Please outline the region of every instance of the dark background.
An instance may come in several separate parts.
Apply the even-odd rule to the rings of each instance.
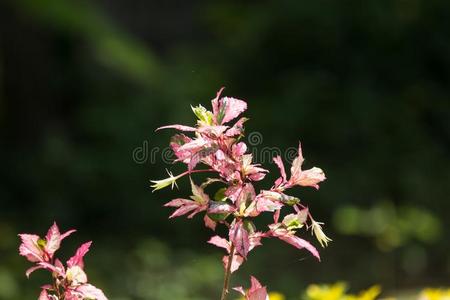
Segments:
[[[221,251],[204,242],[213,234],[202,226],[201,220],[166,220],[170,212],[161,205],[174,197],[189,195],[187,179],[179,182],[180,190],[151,192],[148,180],[165,178],[165,167],[178,173],[183,167],[167,165],[161,155],[173,132],[153,132],[157,126],[174,123],[193,125],[194,119],[189,104],[207,106],[219,88],[226,85],[225,95],[244,99],[249,102],[247,133],[259,132],[263,139],[252,148],[278,147],[285,150],[302,140],[307,167],[318,166],[324,169],[328,178],[319,191],[299,189],[292,192],[308,205],[317,219],[326,223],[324,229],[334,242],[322,252],[323,262],[317,263],[309,254],[273,240],[253,252],[248,262],[233,279],[233,284],[246,284],[250,274],[291,299],[297,299],[306,285],[316,282],[348,281],[354,291],[379,282],[389,296],[399,291],[449,284],[450,270],[449,212],[450,80],[450,2],[445,0],[293,1],[110,1],[10,0],[0,4],[0,299],[35,299],[48,274],[39,271],[26,281],[24,271],[30,264],[17,254],[18,232],[44,233],[55,219],[63,230],[76,227],[79,232],[64,243],[60,254],[67,258],[83,240],[95,240],[86,262],[91,281],[104,290],[110,299],[217,299],[222,282]],[[266,188],[277,177],[277,171],[265,181]],[[275,171],[272,161],[263,158],[266,167]]]

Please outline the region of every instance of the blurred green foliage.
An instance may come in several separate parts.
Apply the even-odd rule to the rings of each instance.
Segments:
[[[62,32],[83,38],[88,42],[99,62],[126,75],[130,76],[133,80],[147,84],[151,84],[158,80],[158,76],[161,72],[158,60],[151,55],[153,54],[140,43],[131,38],[119,28],[115,26],[98,10],[88,1],[83,1],[63,2],[55,0],[47,0],[38,2],[31,0],[20,0],[15,3],[24,11],[31,14],[43,23],[57,29]]]
[[[406,244],[412,240],[416,240],[424,243],[431,244],[437,242],[439,238],[442,238],[442,222],[426,209],[422,209],[412,206],[395,206],[390,202],[378,202],[372,208],[365,210],[350,205],[341,207],[336,210],[333,220],[336,228],[340,233],[348,235],[357,235],[373,237],[376,241],[376,245],[382,250],[388,251]]]
[[[155,300],[174,299],[212,299],[217,297],[217,287],[222,283],[222,267],[217,262],[218,257],[209,255],[199,256],[191,251],[171,249],[164,244],[155,240],[148,239],[140,242],[132,249],[117,268],[117,273],[112,276],[115,283],[109,293],[112,299],[151,299]],[[109,254],[111,261],[111,265],[114,265],[114,261],[120,253]],[[111,270],[104,269],[106,273]]]
[[[323,263],[313,262],[306,254],[271,241],[255,252],[238,276],[254,274],[270,287],[296,298],[300,289],[313,282],[349,281],[357,290],[376,282],[388,289],[445,283],[450,273],[448,200],[450,171],[450,93],[448,89],[450,69],[450,2],[444,0],[296,1],[290,0],[255,2],[229,1],[158,2],[154,1],[55,1],[10,0],[0,4],[0,178],[0,299],[32,299],[44,278],[37,275],[27,282],[22,274],[28,264],[17,255],[18,232],[42,232],[56,219],[62,228],[76,227],[80,234],[69,243],[69,250],[84,240],[95,240],[88,261],[88,275],[114,299],[161,299],[149,297],[171,297],[175,299],[212,298],[220,288],[220,252],[204,243],[212,233],[203,228],[200,220],[166,220],[169,212],[161,205],[176,195],[189,195],[186,189],[151,194],[148,180],[164,177],[166,167],[177,173],[181,168],[165,164],[160,156],[172,133],[154,134],[153,130],[162,124],[195,122],[189,106],[199,103],[205,106],[223,84],[227,87],[225,94],[242,98],[249,102],[247,132],[261,132],[264,138],[256,147],[293,147],[302,139],[307,168],[316,165],[324,169],[328,178],[319,191],[299,190],[297,196],[307,203],[334,241],[322,254]],[[143,159],[136,162],[132,156],[134,149],[143,149]],[[268,168],[277,169],[269,161],[263,161]],[[379,203],[379,199],[395,199],[388,203]]]

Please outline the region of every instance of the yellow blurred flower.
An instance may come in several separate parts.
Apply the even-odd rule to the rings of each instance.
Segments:
[[[268,294],[270,300],[285,300],[285,298],[283,294],[276,292],[270,292],[269,295]]]
[[[357,295],[346,294],[347,287],[345,283],[340,282],[330,285],[318,285],[314,284],[309,286],[306,292],[306,300],[375,300],[380,293],[381,289],[378,285],[373,286],[368,289],[363,291]]]
[[[348,295],[343,299],[347,300],[375,300],[378,295],[380,294],[381,290],[380,286],[376,285],[374,285],[368,289],[363,291],[358,295]]]
[[[310,300],[341,300],[345,293],[346,288],[346,284],[342,282],[339,282],[332,285],[321,285],[313,284],[309,286],[306,291],[307,299]]]
[[[450,288],[446,289],[437,289],[427,288],[421,292],[419,300],[450,300]]]

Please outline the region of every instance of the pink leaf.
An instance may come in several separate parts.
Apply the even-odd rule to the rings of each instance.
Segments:
[[[61,239],[61,235],[58,227],[56,223],[56,221],[50,228],[46,236],[46,242],[45,249],[48,254],[52,257],[55,251],[59,250]]]
[[[236,253],[233,257],[233,259],[230,270],[233,274],[236,270],[237,271],[244,261],[244,258],[241,256],[237,254]],[[222,261],[223,261],[224,268],[226,269],[228,265],[229,256],[224,256]]]
[[[181,151],[187,151],[194,152],[198,151],[203,148],[207,145],[209,144],[209,142],[203,138],[198,138],[191,141],[180,146],[178,150]]]
[[[179,207],[184,205],[193,203],[194,201],[186,199],[181,198],[178,198],[174,199],[163,205],[166,207]]]
[[[254,201],[255,197],[256,197],[255,190],[252,184],[250,183],[246,183],[242,188],[242,189],[239,194],[236,202],[236,206],[237,208],[241,207],[242,202],[243,203],[244,203],[247,207],[250,202]]]
[[[237,291],[244,295],[246,300],[267,300],[269,299],[267,294],[266,287],[263,287],[255,277],[251,276],[251,286],[249,290],[247,292],[241,287],[233,288]]]
[[[92,243],[92,240],[81,245],[76,251],[75,255],[70,258],[67,262],[67,266],[69,267],[78,266],[81,268],[84,268],[84,265],[83,258],[88,251]]]
[[[70,230],[61,235],[61,241],[73,233],[77,231],[75,229],[71,229],[73,230]]]
[[[215,246],[223,248],[229,253],[230,249],[230,245],[228,241],[225,239],[221,237],[216,235],[217,236],[213,236],[208,242],[209,243],[215,245]]]
[[[80,293],[73,289],[67,289],[64,294],[64,299],[67,300],[78,300],[83,296]]]
[[[251,286],[249,292],[253,292],[258,289],[262,288],[262,286],[258,280],[253,276],[251,276]]]
[[[195,215],[202,211],[206,210],[206,206],[204,205],[199,205],[195,210],[188,215],[189,220],[190,219],[194,217]]]
[[[233,186],[229,186],[225,192],[225,194],[233,203],[237,201],[242,191],[242,186],[238,185],[231,185]]]
[[[54,265],[57,269],[61,270],[62,273],[64,273],[64,269],[65,269],[62,263],[59,259],[55,259],[55,261]]]
[[[302,171],[302,165],[304,160],[300,142],[299,144],[298,157],[294,159],[291,169],[291,177],[289,181],[289,185],[311,186],[317,189],[320,188],[318,184],[326,179],[324,172],[320,168],[314,167],[308,170]]]
[[[265,287],[263,287],[256,290],[251,294],[250,293],[247,299],[250,300],[266,300],[268,299],[268,295]]]
[[[259,168],[259,164],[252,164],[252,154],[244,154],[246,155],[242,155],[242,162],[241,171],[243,175],[253,181],[258,181],[263,179],[268,172],[269,171],[260,167]]]
[[[208,211],[208,213],[218,214],[225,213],[231,213],[235,211],[236,209],[235,207],[229,204],[224,202],[214,201],[210,201]]]
[[[238,157],[243,155],[247,151],[247,147],[245,143],[241,142],[232,146],[232,152],[234,157]]]
[[[60,247],[61,241],[67,237],[74,232],[76,231],[74,230],[70,230],[63,234],[61,234],[57,225],[55,221],[48,231],[46,237],[46,243],[44,248],[46,253],[52,258],[54,254]]]
[[[214,137],[218,137],[222,135],[224,131],[225,131],[230,127],[222,125],[217,125],[215,126],[203,126],[198,129],[197,132],[210,136]]]
[[[244,130],[243,124],[249,119],[244,117],[240,119],[239,119],[231,128],[227,130],[225,134],[227,137],[231,137],[236,136],[243,134]]]
[[[210,102],[212,103],[213,115],[214,123],[217,124],[219,123],[217,119],[217,117],[219,113],[220,108],[219,105],[219,98],[225,87],[221,87],[221,89],[216,93],[216,97]]]
[[[264,237],[260,232],[256,232],[256,233],[251,234],[249,238],[250,244],[249,251],[253,250],[256,247],[262,245],[261,240],[262,237]]]
[[[51,298],[50,298],[46,289],[42,289],[42,290],[38,299],[39,300],[51,300]]]
[[[286,181],[286,174],[283,162],[280,156],[277,156],[273,158],[273,160],[278,167],[280,171],[283,181]]]
[[[83,299],[87,299],[104,300],[108,300],[102,291],[94,286],[89,284],[84,284],[76,288],[76,291],[80,293],[83,297]]]
[[[263,170],[263,172],[261,172],[259,171],[249,175],[250,176],[248,176],[250,180],[255,181],[260,181],[265,178],[267,172],[265,171],[267,170]]]
[[[308,170],[302,171],[299,177],[296,181],[296,185],[297,184],[301,186],[310,186],[319,189],[319,185],[318,184],[326,179],[324,172],[320,168],[314,167]]]
[[[299,141],[298,154],[298,155],[294,160],[291,167],[291,179],[294,178],[298,178],[301,172],[301,168],[304,160],[302,152],[301,144]]]
[[[279,201],[273,200],[263,196],[257,198],[257,210],[260,212],[264,212],[268,211],[273,212],[278,210],[282,208],[283,206],[283,204]]]
[[[198,208],[200,206],[194,201],[190,201],[193,203],[191,204],[187,204],[182,206],[173,212],[169,217],[170,218],[178,217],[189,213]]]
[[[20,237],[22,242],[19,248],[19,253],[21,256],[25,256],[30,262],[37,262],[42,261],[45,259],[43,257],[44,253],[42,249],[38,244],[39,238],[40,240],[39,236],[30,234],[19,234],[19,238]]]
[[[220,106],[219,117],[223,110],[223,116],[221,122],[221,124],[226,123],[234,119],[247,109],[247,103],[241,100],[234,98],[229,97],[225,97],[219,100]]]
[[[39,269],[43,269],[44,267],[39,265],[35,265],[37,266],[34,266],[26,270],[25,274],[27,278],[29,278],[30,274]]]
[[[215,231],[215,230],[217,223],[210,218],[207,214],[205,214],[204,219],[205,226],[209,228],[214,231]]]
[[[203,151],[200,151],[191,155],[188,163],[188,170],[191,171],[194,169],[201,160],[203,157]]]
[[[190,158],[191,156],[191,152],[189,151],[180,151],[179,148],[183,145],[193,140],[183,134],[177,134],[171,138],[170,146],[172,149],[177,158],[176,162],[177,161],[181,161],[184,163],[189,163]]]
[[[252,276],[250,276],[250,280],[251,284],[250,289],[248,291],[249,294],[252,294],[259,290],[263,287],[256,277]]]
[[[278,223],[278,222],[280,215],[280,210],[276,210],[273,216],[274,220],[274,223]]]
[[[172,200],[164,205],[164,206],[169,207],[178,207],[178,209],[174,211],[170,217],[168,218],[172,218],[184,215],[190,213],[192,214],[187,217],[191,218],[196,214],[201,211],[206,210],[206,204],[203,204],[196,201],[186,199],[178,198]]]
[[[245,101],[229,97],[224,97],[219,100],[220,95],[223,89],[223,87],[217,94],[216,98],[212,100],[213,116],[215,123],[219,125],[226,123],[238,117],[241,113],[247,109],[247,105]]]
[[[64,276],[64,269],[62,269],[56,266],[46,262],[41,262],[37,264],[42,267],[42,268],[50,271],[62,276]]]

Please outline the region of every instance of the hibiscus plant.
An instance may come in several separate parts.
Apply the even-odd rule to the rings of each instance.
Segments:
[[[319,188],[319,183],[325,180],[324,172],[316,167],[306,170],[301,170],[304,160],[300,144],[297,157],[293,161],[288,178],[282,159],[279,155],[272,159],[280,171],[280,176],[269,189],[256,192],[253,183],[263,179],[269,171],[253,162],[252,154],[247,152],[247,146],[242,140],[244,133],[244,124],[248,119],[243,117],[229,124],[247,109],[247,102],[229,97],[221,97],[223,87],[212,101],[212,112],[200,105],[192,108],[197,118],[197,126],[172,125],[160,127],[156,130],[170,128],[185,132],[173,136],[170,145],[176,157],[175,162],[186,163],[187,171],[175,176],[169,172],[169,178],[152,181],[154,190],[176,185],[176,181],[184,176],[189,175],[192,192],[190,199],[175,198],[164,205],[175,209],[170,218],[186,215],[190,218],[199,213],[204,211],[204,225],[214,231],[219,223],[228,228],[228,237],[213,236],[208,242],[227,251],[223,261],[225,272],[221,300],[227,299],[230,277],[247,258],[250,251],[261,244],[262,238],[277,238],[299,249],[305,249],[320,261],[320,257],[316,248],[306,240],[296,235],[299,229],[310,230],[324,248],[330,240],[323,232],[320,223],[314,220],[307,206],[300,203],[300,199],[284,193],[289,189],[297,186]],[[246,291],[241,287],[234,288],[249,300],[264,300],[268,298],[266,288],[261,285],[256,278],[251,277],[251,289]],[[262,213],[273,213],[273,222],[265,230],[257,229],[253,220]],[[190,175],[204,172],[214,174],[201,184],[196,184]],[[214,191],[213,198],[204,189],[213,184],[219,186]],[[280,214],[282,207],[290,207],[293,211],[281,218]]]
[[[33,272],[39,269],[44,269],[51,272],[52,282],[41,287],[41,292],[38,300],[108,300],[101,290],[88,283],[87,275],[84,270],[84,263],[83,258],[88,251],[92,242],[87,242],[83,244],[77,249],[75,254],[66,262],[66,266],[55,256],[55,252],[59,249],[62,241],[76,230],[70,230],[61,234],[56,222],[50,227],[44,239],[34,234],[19,234],[21,241],[19,248],[19,253],[35,265],[29,268],[26,272],[27,278]]]

